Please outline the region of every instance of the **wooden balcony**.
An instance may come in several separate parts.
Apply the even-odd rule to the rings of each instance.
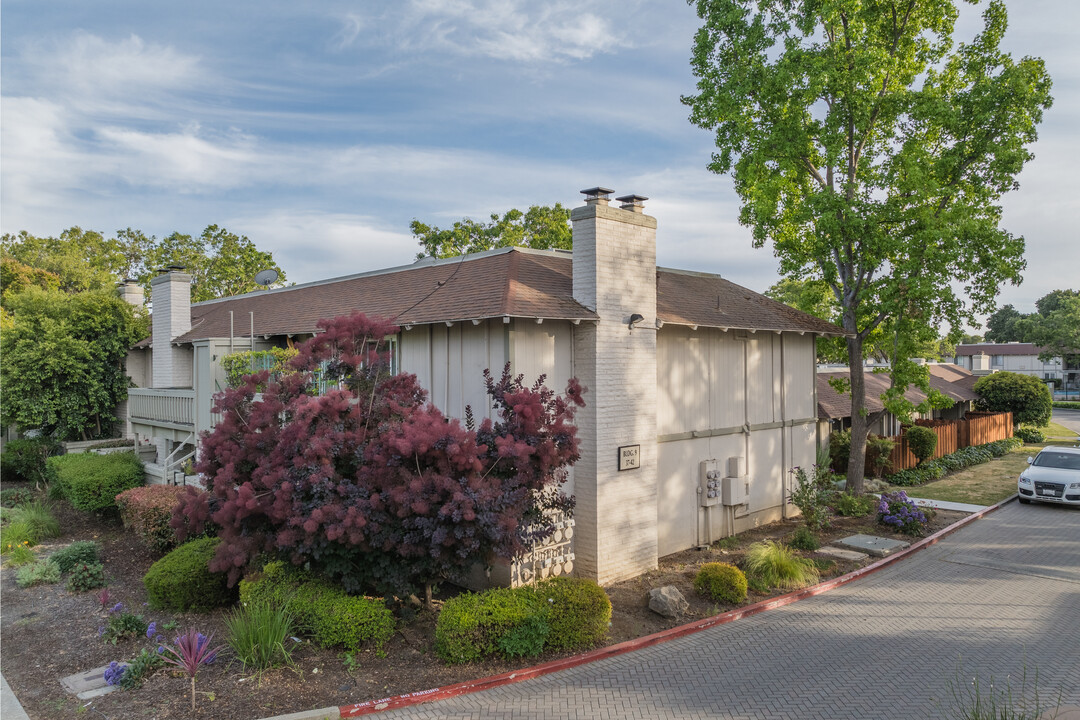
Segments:
[[[156,437],[169,437],[182,441],[185,436],[195,432],[195,390],[182,388],[159,389],[155,388],[131,388],[128,392],[128,415],[133,431],[141,435]]]

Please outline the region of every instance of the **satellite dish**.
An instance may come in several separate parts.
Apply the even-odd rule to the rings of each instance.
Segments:
[[[278,279],[279,275],[278,271],[274,269],[265,269],[260,271],[254,276],[254,280],[257,284],[268,287]]]

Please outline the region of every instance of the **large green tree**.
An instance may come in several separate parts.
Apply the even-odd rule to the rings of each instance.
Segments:
[[[529,247],[536,249],[570,249],[572,245],[572,235],[569,210],[557,203],[553,206],[532,206],[525,212],[513,208],[501,216],[497,213],[491,213],[489,222],[478,222],[468,217],[456,222],[451,228],[443,229],[414,220],[410,225],[411,231],[423,249],[418,258],[430,257],[443,258],[513,246]]]
[[[17,423],[22,429],[38,429],[62,439],[85,439],[109,436],[116,419],[114,414],[117,404],[126,398],[129,382],[123,362],[131,345],[146,335],[148,328],[145,312],[123,301],[111,290],[92,290],[74,293],[31,286],[5,297],[6,325],[0,343],[3,359],[0,370],[3,391],[0,415],[5,423]]]
[[[1006,304],[989,316],[986,323],[986,341],[992,343],[1027,342],[1025,335],[1020,323],[1026,316],[1022,314],[1011,304]]]
[[[1066,359],[1069,365],[1074,365],[1076,356],[1080,356],[1080,292],[1073,290],[1054,290],[1036,302],[1038,312],[1028,316],[1019,322],[1028,340],[1041,347],[1040,358],[1045,361],[1058,357]]]
[[[716,173],[731,173],[742,202],[740,222],[752,228],[755,246],[771,243],[785,277],[823,280],[832,290],[846,337],[851,380],[852,446],[847,485],[859,493],[863,487],[865,437],[874,418],[867,409],[863,369],[864,343],[878,328],[885,328],[893,343],[893,386],[884,399],[891,410],[904,412],[902,391],[912,381],[926,387],[926,374],[907,359],[915,345],[937,336],[936,327],[974,321],[974,314],[990,312],[1000,284],[1021,281],[1024,241],[999,227],[1001,195],[1015,186],[1045,108],[1050,107],[1050,80],[1040,59],[1015,60],[998,48],[1007,24],[1004,3],[993,0],[984,12],[984,30],[971,41],[953,47],[956,2],[948,0],[691,0],[704,24],[695,35],[692,68],[698,79],[696,94],[685,97],[694,124],[714,132],[717,149],[708,167]]]

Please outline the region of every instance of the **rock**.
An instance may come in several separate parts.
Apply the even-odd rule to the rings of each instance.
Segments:
[[[683,613],[689,608],[689,604],[680,591],[674,586],[669,585],[649,590],[649,609],[665,617],[674,618]]]

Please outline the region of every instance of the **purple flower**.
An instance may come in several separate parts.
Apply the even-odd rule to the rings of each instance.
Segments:
[[[124,674],[128,670],[128,665],[122,665],[113,660],[104,672],[104,678],[107,685],[114,686],[120,684]]]
[[[146,637],[149,639],[153,639],[156,633],[156,622],[151,621],[148,626],[146,633]]]
[[[99,626],[98,635],[99,638],[103,636],[106,630],[105,626]]]
[[[124,608],[123,602],[117,602],[108,612],[113,613],[121,612]]]

